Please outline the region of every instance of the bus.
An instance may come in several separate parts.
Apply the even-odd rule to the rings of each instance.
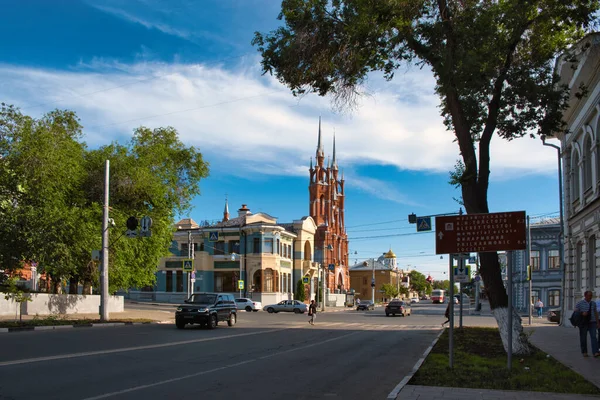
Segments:
[[[445,301],[445,291],[443,290],[433,290],[431,296],[432,303],[444,303]]]

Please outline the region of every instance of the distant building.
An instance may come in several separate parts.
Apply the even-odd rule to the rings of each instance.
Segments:
[[[398,268],[396,256],[391,249],[376,259],[372,258],[356,264],[350,267],[349,271],[350,277],[350,287],[355,293],[355,297],[365,300],[372,300],[372,289],[371,285],[373,278],[373,272],[375,279],[375,302],[385,302],[390,300],[385,294],[380,291],[383,284],[390,284],[394,285],[398,288],[401,286],[408,288],[410,283],[408,273],[408,271],[403,271]]]
[[[539,297],[544,304],[544,309],[559,307],[562,289],[562,279],[563,275],[560,269],[559,246],[560,223],[559,218],[550,218],[531,225],[531,256],[528,263],[527,252],[523,250],[512,252],[512,260],[513,306],[522,312],[528,312],[528,304],[535,303]],[[529,293],[529,282],[527,278],[527,265],[532,266],[532,291]]]

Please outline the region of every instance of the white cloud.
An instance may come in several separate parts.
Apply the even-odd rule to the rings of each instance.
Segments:
[[[231,171],[242,165],[250,170],[285,175],[305,175],[310,156],[315,154],[319,114],[323,116],[322,130],[326,154],[331,155],[333,132],[335,128],[338,163],[348,170],[366,164],[392,165],[402,169],[444,173],[450,170],[459,156],[453,134],[445,129],[437,107],[439,101],[433,92],[433,78],[423,70],[409,70],[390,84],[381,84],[367,96],[361,99],[361,106],[350,115],[331,114],[329,100],[312,95],[298,100],[272,77],[260,75],[256,62],[250,68],[226,69],[216,66],[154,63],[146,62],[130,65],[96,61],[73,71],[56,71],[0,65],[0,77],[5,101],[22,106],[25,113],[36,115],[56,107],[74,109],[82,119],[89,146],[97,146],[128,135],[139,125],[175,127],[186,144],[198,146],[213,166],[218,165]],[[508,142],[495,137],[492,142],[492,179],[532,173],[556,174],[556,154],[536,140],[525,138]],[[402,199],[401,193],[380,194],[385,198]],[[367,179],[361,185],[371,185]],[[239,65],[248,65],[247,59]]]

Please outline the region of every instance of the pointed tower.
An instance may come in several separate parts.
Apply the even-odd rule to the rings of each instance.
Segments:
[[[222,222],[228,221],[230,216],[228,208],[228,203],[227,196],[226,198],[223,215],[223,220]]]
[[[326,284],[332,293],[350,290],[350,282],[348,270],[348,241],[344,223],[344,186],[343,179],[338,181],[338,166],[337,162],[335,136],[333,140],[333,154],[330,162],[329,157],[325,165],[325,155],[322,143],[321,117],[319,119],[318,140],[316,156],[316,164],[313,169],[312,161],[309,170],[310,175],[309,192],[309,214],[318,226],[314,241],[315,247],[315,261],[325,266],[327,271]]]

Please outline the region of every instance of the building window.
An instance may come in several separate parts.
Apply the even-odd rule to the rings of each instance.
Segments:
[[[290,245],[288,245],[288,258],[292,258],[292,246]]]
[[[258,238],[253,238],[253,253],[256,253],[254,254],[260,253],[260,239]]]
[[[273,270],[269,268],[264,271],[264,292],[274,292],[274,277]]]
[[[233,241],[229,241],[228,244],[229,253],[233,253],[240,254],[240,241],[238,240],[231,240]]]
[[[530,251],[530,263],[531,269],[535,271],[540,269],[540,252],[537,250],[535,250]]]
[[[584,144],[584,153],[583,164],[584,170],[584,190],[588,190],[592,188],[592,168],[593,170],[591,153],[592,147],[592,143],[591,139],[589,135],[587,135]]]
[[[273,240],[272,238],[270,239],[265,239],[264,243],[264,247],[263,252],[273,254]]]
[[[582,265],[581,261],[583,250],[583,246],[581,242],[578,242],[576,246],[575,263],[575,288],[579,289],[583,287],[582,284]]]
[[[287,252],[288,248],[286,244],[282,244],[283,250],[283,256],[284,258],[288,258],[288,256]]]
[[[598,278],[596,268],[596,242],[595,235],[592,235],[588,240],[588,265],[591,281],[596,287],[598,284]]]
[[[177,271],[176,274],[176,292],[183,292],[183,271]]]
[[[579,175],[579,157],[578,153],[574,150],[571,162],[571,197],[573,202],[578,201],[580,196],[579,191],[580,186]]]
[[[558,269],[560,268],[560,264],[559,251],[557,250],[549,250],[548,255],[548,269]]]
[[[168,292],[172,292],[173,290],[173,271],[167,271],[166,274],[166,286],[165,291]]]
[[[536,301],[540,298],[541,298],[538,290],[532,290],[531,295],[531,304],[535,304]]]
[[[224,255],[225,253],[225,242],[223,241],[219,241],[214,243],[214,255]]]
[[[277,249],[276,247],[277,255],[278,253],[281,257],[280,239],[277,239],[276,242]]]
[[[548,291],[548,306],[559,306],[560,304],[560,291],[556,289],[553,289]]]
[[[214,292],[237,292],[237,283],[239,272],[237,271],[219,271],[215,272],[214,279]]]

